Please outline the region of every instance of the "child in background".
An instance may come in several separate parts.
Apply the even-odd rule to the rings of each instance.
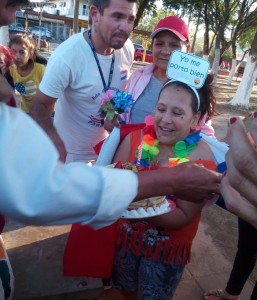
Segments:
[[[36,94],[38,87],[42,79],[44,73],[47,60],[37,54],[37,48],[35,43],[33,39],[27,36],[27,34],[17,34],[9,41],[9,46],[14,56],[14,65],[11,66],[10,69],[11,76],[13,77],[15,88],[21,95],[21,108],[24,112],[29,113],[30,104],[31,104],[33,96]]]
[[[15,107],[17,106],[17,103],[14,91],[14,82],[12,77],[10,73],[9,67],[13,64],[13,60],[14,58],[12,53],[10,49],[4,45],[0,45],[0,73],[4,76],[2,77],[1,78],[0,86],[1,88],[0,93],[2,98],[6,99],[6,104],[10,106]],[[1,82],[5,80],[9,83],[7,85],[6,82]]]
[[[119,224],[119,237],[117,243],[112,279],[112,286],[122,292],[123,299],[152,299],[168,300],[172,299],[176,288],[181,278],[186,264],[190,261],[191,245],[196,234],[201,214],[201,210],[205,202],[199,204],[180,199],[171,199],[176,209],[161,215],[143,219],[120,219]],[[116,153],[113,161],[129,162],[138,164],[142,167],[172,167],[177,164],[189,160],[199,163],[213,170],[217,169],[215,158],[209,146],[200,136],[196,129],[200,121],[205,115],[211,116],[214,110],[215,102],[211,84],[213,78],[209,75],[206,82],[201,89],[194,91],[192,87],[178,81],[172,80],[166,83],[161,90],[153,117],[153,123],[148,125],[142,130],[134,131],[127,136],[120,145]],[[143,149],[142,155],[140,158],[140,149]]]

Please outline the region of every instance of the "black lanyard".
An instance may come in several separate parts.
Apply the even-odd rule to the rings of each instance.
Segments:
[[[95,60],[97,64],[98,69],[101,76],[102,82],[104,87],[104,91],[107,91],[109,88],[112,80],[114,68],[115,57],[114,52],[112,58],[112,59],[109,76],[108,83],[108,87],[106,84],[103,74],[98,57],[94,46],[92,40],[91,30],[88,30],[88,37],[90,42],[89,44],[92,50]]]

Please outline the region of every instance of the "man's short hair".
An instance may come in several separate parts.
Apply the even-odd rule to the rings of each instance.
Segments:
[[[89,1],[90,5],[92,5],[96,6],[101,14],[103,14],[105,8],[106,8],[110,5],[110,1],[112,0],[91,0]],[[128,0],[126,1],[130,2],[134,3],[133,2],[138,4],[138,0]]]
[[[29,0],[7,0],[6,6],[16,6],[20,5],[24,6],[29,5]]]

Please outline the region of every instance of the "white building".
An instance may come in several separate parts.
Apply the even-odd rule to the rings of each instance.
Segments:
[[[49,0],[43,7],[43,12],[45,12],[51,14],[64,16],[73,18],[74,14],[75,0],[63,0],[65,1],[59,0]],[[87,20],[88,22],[89,14],[89,4],[88,0],[80,0],[79,3],[79,19],[82,20]],[[31,2],[33,2],[34,10],[40,10],[39,6],[40,4],[34,2],[36,1],[32,0]]]

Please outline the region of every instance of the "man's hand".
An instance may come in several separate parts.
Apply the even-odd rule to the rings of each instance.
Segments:
[[[250,129],[249,133],[247,133],[245,126],[240,118],[232,118],[232,124],[229,126],[227,139],[230,149],[226,156],[227,168],[227,172],[226,179],[231,187],[238,191],[241,195],[249,201],[257,208],[257,153],[255,145],[253,145],[257,143],[257,118],[253,119],[250,125]],[[248,136],[250,132],[251,138],[251,142]]]
[[[112,131],[114,127],[116,127],[120,128],[120,124],[119,122],[121,119],[119,115],[115,115],[113,119],[111,120],[107,118],[104,119],[104,129],[109,132],[111,132]]]
[[[173,168],[167,168],[158,170],[138,172],[139,186],[138,191],[137,200],[147,198],[153,196],[158,196],[162,195],[173,194],[178,198],[194,202],[200,202],[206,199],[212,198],[215,194],[219,193],[221,179],[223,175],[209,170],[192,162],[188,162],[179,165]]]
[[[176,184],[174,184],[174,190],[173,194],[178,198],[194,202],[200,202],[204,200],[212,198],[216,194],[220,194],[220,183],[222,175],[216,172],[211,171],[203,167],[193,163],[184,163],[179,165],[175,168],[176,170]]]

